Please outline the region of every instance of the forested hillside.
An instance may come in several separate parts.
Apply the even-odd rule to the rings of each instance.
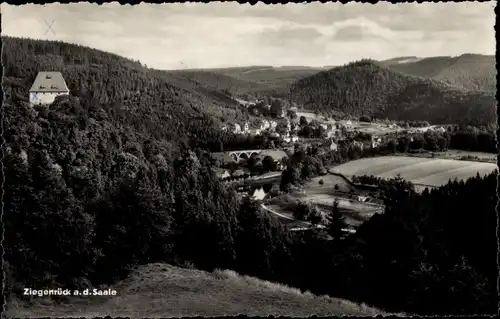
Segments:
[[[264,95],[272,90],[266,85],[260,83],[237,78],[220,73],[212,72],[208,70],[176,70],[174,71],[158,71],[158,73],[166,78],[169,82],[174,84],[179,87],[185,87],[189,90],[196,90],[205,89],[205,91],[219,92],[227,96],[246,98],[250,96],[256,98]]]
[[[188,150],[197,147],[206,148],[211,143],[219,144],[225,138],[209,116],[200,110],[199,97],[171,86],[160,77],[152,76],[139,64],[109,53],[64,43],[6,38],[3,42],[4,90],[8,92],[3,106],[4,120],[5,187],[4,202],[6,257],[10,279],[28,286],[59,284],[83,285],[90,280],[109,280],[131,265],[148,260],[188,259],[192,256],[212,255],[219,264],[234,259],[233,253],[224,247],[224,241],[234,241],[234,235],[230,229],[238,206],[233,193],[222,188],[207,163]],[[30,108],[26,102],[27,92],[38,70],[62,70],[73,96],[59,98],[49,107]],[[211,246],[193,245],[190,238],[207,236],[203,242]],[[48,243],[43,248],[38,242]],[[188,235],[195,230],[197,236]],[[221,219],[227,222],[220,226]]]
[[[247,118],[238,107],[238,103],[217,89],[217,85],[203,86],[196,82],[191,84],[184,77],[180,80],[166,72],[149,69],[137,62],[109,53],[76,45],[60,42],[39,41],[2,37],[5,47],[4,58],[8,64],[4,65],[4,86],[12,92],[13,100],[27,101],[28,96],[27,92],[39,70],[49,71],[54,70],[61,71],[73,96],[88,96],[95,100],[105,104],[121,103],[130,99],[142,98],[142,96],[160,92],[154,99],[159,102],[162,98],[158,95],[163,94],[193,106],[203,113],[210,115],[212,119],[241,120]],[[22,68],[17,63],[23,63]]]
[[[387,60],[382,63],[388,66],[392,69],[406,74],[420,76],[426,78],[430,78],[447,83],[468,90],[496,92],[496,61],[495,56],[490,56],[474,54],[465,54],[455,57],[434,57],[419,59],[415,61],[410,61],[403,63],[399,60]]]
[[[405,120],[428,121],[432,124],[461,124],[482,125],[494,123],[496,114],[496,100],[493,92],[484,92],[468,91],[445,84],[441,82],[403,74],[384,67],[375,61],[364,60],[339,67],[300,80],[293,84],[290,90],[291,99],[309,109],[327,113],[337,111],[356,116],[367,115],[395,120]]]

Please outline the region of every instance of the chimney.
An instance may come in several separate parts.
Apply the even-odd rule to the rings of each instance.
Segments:
[[[51,79],[51,75],[46,75],[46,79]]]

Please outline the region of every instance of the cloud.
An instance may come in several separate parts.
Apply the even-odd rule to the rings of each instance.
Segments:
[[[263,30],[259,35],[261,44],[265,43],[269,45],[275,46],[279,46],[295,44],[300,43],[307,43],[311,41],[314,41],[324,35],[316,29],[312,27],[303,27],[285,26],[275,29],[271,28],[267,28]]]
[[[335,34],[333,38],[335,40],[349,42],[363,41],[369,38],[379,37],[373,33],[369,29],[359,26],[345,26],[347,27],[340,28]]]
[[[467,52],[474,53],[495,54],[494,13],[491,4],[474,2],[457,3],[391,4],[387,2],[380,2],[374,5],[355,3],[318,3],[277,5],[225,3],[194,3],[122,5],[115,2],[102,5],[84,3],[13,6],[2,4],[2,31],[6,35],[72,42],[108,51],[139,60],[156,68],[177,68],[182,62],[192,67],[211,67],[254,64],[267,65],[304,64],[309,65],[342,64],[362,57],[383,58],[402,56],[458,55]],[[56,34],[46,33],[47,27],[44,21],[55,21],[52,28]]]

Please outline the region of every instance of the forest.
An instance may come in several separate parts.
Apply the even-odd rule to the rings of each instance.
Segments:
[[[386,212],[372,218],[354,234],[342,240],[326,241],[313,232],[296,235],[261,210],[259,203],[238,199],[234,189],[224,187],[213,173],[208,158],[202,155],[212,146],[231,138],[220,131],[212,118],[201,110],[200,95],[175,87],[163,78],[152,75],[138,63],[107,53],[69,44],[11,38],[3,43],[4,84],[8,94],[3,105],[3,172],[4,184],[3,195],[4,249],[7,299],[22,298],[22,287],[49,287],[82,288],[118,281],[137,265],[154,262],[163,262],[179,265],[191,264],[200,269],[225,268],[318,293],[360,301],[390,311],[424,314],[493,314],[497,312],[496,215],[496,174],[451,183],[433,191],[417,194],[410,183],[395,178],[385,192]],[[71,96],[58,98],[51,106],[29,107],[24,99],[36,73],[40,70],[61,70],[72,91]],[[319,160],[337,160],[327,153],[324,159],[305,154],[297,157],[296,166],[315,168]],[[305,168],[302,179],[310,177]]]
[[[310,110],[326,113],[336,110],[352,116],[370,116],[395,120],[427,121],[432,124],[448,124],[493,125],[496,113],[495,109],[496,101],[494,92],[484,91],[471,91],[451,86],[443,82],[404,74],[386,67],[375,61],[369,60],[362,60],[324,71],[297,81],[290,87],[290,99]]]

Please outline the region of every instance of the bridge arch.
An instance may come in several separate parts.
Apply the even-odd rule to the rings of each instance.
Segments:
[[[234,153],[232,153],[230,154],[233,160],[233,161],[237,163],[239,160],[239,158],[238,154]]]
[[[240,151],[233,151],[226,153],[230,155],[234,162],[238,163],[240,160],[245,159],[243,160],[248,160],[250,157],[259,155],[262,151],[263,150],[244,150]]]
[[[249,155],[245,152],[241,152],[243,153],[240,153],[239,157],[238,162],[243,159],[246,160],[250,159],[249,158]]]

